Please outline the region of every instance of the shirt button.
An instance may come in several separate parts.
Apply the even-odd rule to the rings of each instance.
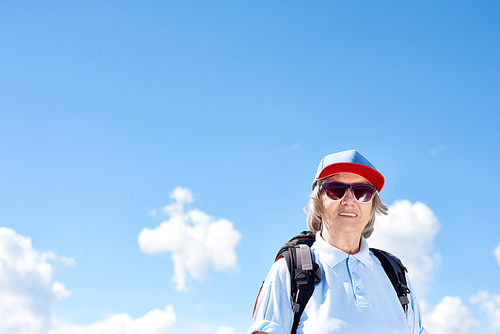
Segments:
[[[358,285],[356,288],[356,291],[360,291],[361,289]]]
[[[355,271],[351,274],[353,274],[353,276],[357,277],[358,275],[356,271]]]

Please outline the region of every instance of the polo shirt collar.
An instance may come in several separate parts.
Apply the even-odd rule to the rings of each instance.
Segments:
[[[353,255],[350,255],[331,245],[324,240],[321,235],[321,232],[317,232],[316,237],[316,241],[313,246],[319,253],[322,259],[322,262],[324,262],[333,268],[336,265],[350,257],[354,257],[366,266],[371,269],[373,269],[373,260],[370,254],[369,246],[364,237],[361,237],[360,249],[359,252]]]

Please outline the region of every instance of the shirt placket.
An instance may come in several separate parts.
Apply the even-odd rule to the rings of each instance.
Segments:
[[[361,275],[360,276],[361,270],[361,266],[363,265],[357,258],[353,256],[349,256],[348,263],[348,267],[350,275],[351,281],[351,286],[356,302],[356,307],[368,307],[368,302],[365,289]]]

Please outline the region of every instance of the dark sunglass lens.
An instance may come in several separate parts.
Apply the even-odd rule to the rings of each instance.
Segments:
[[[338,200],[342,198],[343,198],[344,194],[345,194],[346,188],[344,185],[340,184],[330,184],[332,183],[325,185],[325,191],[328,197],[333,200]]]
[[[352,188],[353,190],[354,195],[357,200],[361,202],[368,202],[371,200],[374,193],[374,189],[368,186],[364,185],[357,185]]]

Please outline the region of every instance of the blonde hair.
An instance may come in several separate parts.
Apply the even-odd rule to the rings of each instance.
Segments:
[[[304,208],[307,215],[306,223],[309,230],[315,233],[322,230],[322,202],[321,198],[322,194],[322,186],[331,176],[330,176],[317,180],[313,183],[313,190],[309,197],[309,201]],[[370,237],[374,229],[375,218],[376,214],[380,214],[387,215],[388,210],[388,206],[381,201],[378,191],[376,191],[372,200],[372,207],[370,219],[362,232],[363,237],[368,238]]]

